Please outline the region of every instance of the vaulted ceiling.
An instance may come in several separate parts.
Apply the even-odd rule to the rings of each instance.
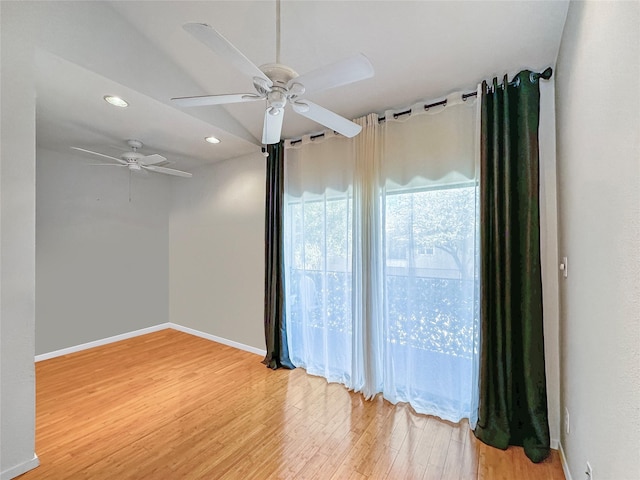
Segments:
[[[169,102],[175,96],[253,92],[251,81],[181,29],[186,22],[210,23],[258,66],[276,61],[276,1],[214,1],[24,2],[32,11],[36,35],[37,145],[69,153],[69,146],[86,148],[117,156],[126,147],[123,140],[135,138],[145,143],[145,153],[160,153],[174,161],[175,168],[187,169],[259,151],[264,109],[263,102],[181,109]],[[540,71],[555,62],[568,6],[568,1],[497,2],[479,1],[281,1],[281,61],[301,74],[360,52],[369,57],[376,75],[365,81],[309,95],[309,99],[348,118],[410,105],[421,100],[435,100],[457,90],[473,91],[479,81],[495,76],[512,75],[524,67]],[[322,130],[322,126],[286,110],[282,137],[291,138]],[[127,109],[114,108],[102,100],[107,94],[122,96],[131,104]],[[216,135],[222,142],[214,146],[203,141],[207,135]]]

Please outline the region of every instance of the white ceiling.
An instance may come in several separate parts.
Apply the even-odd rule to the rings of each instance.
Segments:
[[[209,23],[257,65],[275,62],[275,0],[263,1],[205,1],[25,2],[34,12],[39,49],[36,61],[37,115],[37,145],[68,152],[71,145],[117,155],[127,139],[137,138],[146,144],[145,153],[160,153],[174,161],[174,168],[192,169],[204,164],[245,155],[259,150],[264,107],[261,102],[186,109],[175,108],[169,101],[170,97],[212,94],[253,92],[251,82],[180,28],[187,22]],[[473,90],[479,81],[508,73],[512,75],[523,68],[541,70],[555,63],[568,6],[568,1],[459,2],[455,1],[282,1],[282,61],[301,74],[362,51],[374,65],[375,78],[311,95],[309,99],[348,118],[410,105],[417,101],[439,99],[456,90]],[[287,109],[282,136],[291,139],[323,128]],[[121,96],[131,103],[128,109],[113,108],[101,99],[108,93]],[[202,139],[212,133],[223,141],[218,145],[210,145]]]

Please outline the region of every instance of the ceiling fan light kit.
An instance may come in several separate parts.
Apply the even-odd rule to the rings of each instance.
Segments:
[[[274,144],[280,142],[285,106],[290,103],[294,112],[333,130],[347,137],[353,137],[361,131],[361,127],[353,122],[333,112],[302,98],[306,94],[346,85],[372,77],[374,73],[373,67],[365,55],[359,54],[301,75],[291,68],[280,63],[269,63],[258,67],[221,34],[208,24],[200,23],[188,23],[183,26],[184,30],[208,47],[242,73],[251,78],[256,93],[211,95],[171,98],[176,106],[187,107],[218,105],[263,100],[266,104],[262,137],[262,144]],[[277,1],[277,38],[276,59],[279,61],[280,5]]]

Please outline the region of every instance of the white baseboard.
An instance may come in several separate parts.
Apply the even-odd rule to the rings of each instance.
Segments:
[[[15,478],[39,466],[39,459],[35,453],[34,454],[33,458],[27,461],[3,471],[0,474],[0,480],[10,480]]]
[[[563,470],[565,476],[565,480],[572,480],[572,476],[571,476],[567,460],[562,446],[561,442],[559,442],[559,448],[560,458]]]
[[[262,356],[266,356],[266,350],[260,349],[237,342],[213,335],[180,325],[172,323],[168,323],[169,327],[179,331],[203,338],[219,343]]]
[[[65,355],[100,346],[119,341],[154,332],[170,328],[170,324],[168,323],[161,324],[110,337],[78,345],[35,356],[35,362],[37,362]]]
[[[35,362],[41,361],[65,355],[100,346],[169,328],[213,341],[245,351],[263,356],[266,356],[266,351],[237,342],[213,335],[180,325],[169,322],[145,328],[98,340],[67,348],[35,356]],[[3,476],[0,480],[4,480]]]
[[[550,441],[550,448],[556,450],[560,449],[559,448],[559,440],[557,439],[551,438]]]

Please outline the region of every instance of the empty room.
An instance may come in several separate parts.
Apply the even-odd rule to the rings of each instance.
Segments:
[[[0,480],[71,479],[400,479],[637,480],[640,475],[640,1],[417,1],[393,0],[24,1],[0,0]]]

